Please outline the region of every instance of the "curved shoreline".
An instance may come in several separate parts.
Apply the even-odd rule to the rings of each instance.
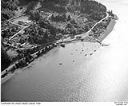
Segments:
[[[99,41],[102,41],[112,32],[114,27],[116,23],[115,19],[112,19],[108,26],[103,35],[101,35],[99,39],[101,40]]]
[[[116,18],[111,18],[111,20],[108,25],[104,33],[105,34],[100,35],[99,39],[98,40],[98,41],[96,39],[89,36],[89,32],[93,29],[92,28],[87,32],[83,34],[77,35],[76,34],[76,38],[77,36],[81,36],[83,35],[85,36],[81,39],[85,39],[82,41],[87,42],[101,42],[110,34],[113,29],[115,25],[116,21],[115,22]],[[47,52],[58,45],[58,44],[65,43],[65,44],[70,43],[81,41],[83,40],[79,39],[75,38],[75,39],[68,41],[61,42],[55,43],[52,44],[41,49],[33,54],[31,54],[32,58],[32,60],[26,61],[27,56],[26,58],[25,56],[22,60],[21,58],[21,62],[25,63],[26,65],[25,67],[33,61],[34,61],[35,58],[37,58],[44,53]],[[8,67],[8,68],[1,72],[1,76],[5,76],[2,78],[1,79],[1,84],[5,83],[5,82],[11,78],[10,76],[14,76],[11,74],[15,74],[15,70],[18,69],[16,65],[18,64],[17,62],[12,65]],[[20,61],[19,59],[18,62]]]

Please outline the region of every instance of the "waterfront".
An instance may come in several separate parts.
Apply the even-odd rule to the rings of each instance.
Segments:
[[[111,101],[128,100],[128,84],[127,86],[128,80],[127,78],[128,74],[128,68],[127,64],[128,60],[128,46],[127,48],[128,42],[127,32],[128,24],[128,16],[125,12],[128,8],[127,3],[122,3],[127,0],[121,1],[113,0],[110,4],[109,0],[98,0],[101,1],[116,13],[119,19],[113,30],[109,35],[103,42],[111,45],[106,47],[102,47],[97,43],[91,43],[85,42],[69,44],[64,48],[56,48],[54,49],[44,56],[37,59],[24,70],[19,70],[19,73],[18,73],[2,86],[2,100],[13,101]],[[98,50],[95,52],[93,51]]]

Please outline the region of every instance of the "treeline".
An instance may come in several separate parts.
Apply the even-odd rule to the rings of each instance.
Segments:
[[[65,6],[67,5],[68,1],[69,0],[42,0],[41,5],[42,3],[42,9],[46,10],[47,11],[52,11],[60,13],[65,13],[66,11]]]
[[[51,20],[53,21],[60,22],[64,22],[72,20],[71,19],[70,15],[66,16],[66,14],[59,15],[55,15],[55,17],[52,13]]]
[[[26,13],[29,13],[29,11],[33,10],[34,6],[35,7],[38,2],[40,2],[42,6],[41,8],[45,10],[50,11],[61,13],[72,12],[79,11],[80,13],[84,13],[89,15],[90,17],[91,18],[95,18],[93,19],[99,20],[104,17],[106,11],[106,7],[100,3],[97,2],[92,0],[1,0],[1,17],[2,21],[9,19],[15,15],[15,12],[13,11],[17,10],[18,6],[21,5],[19,6],[23,5],[27,5],[27,8]]]
[[[45,29],[40,27],[41,26],[39,26],[35,24],[33,25],[32,25],[28,28],[25,30],[25,34],[28,34],[29,35],[28,40],[29,43],[32,44],[42,44],[47,43],[48,35],[49,31],[48,33],[48,30]]]
[[[7,20],[11,18],[15,15],[15,9],[16,11],[19,3],[19,1],[17,0],[1,0],[1,21],[3,21]]]
[[[45,10],[51,11],[55,12],[62,13],[62,14],[66,12],[71,12],[73,13],[77,11],[80,13],[88,14],[90,17],[91,18],[95,20],[99,20],[103,18],[103,16],[104,18],[106,14],[105,14],[107,10],[105,6],[100,3],[96,2],[98,1],[90,0],[45,0],[43,1],[42,2],[42,8]]]
[[[11,64],[11,60],[9,56],[7,54],[4,48],[3,43],[1,43],[1,71],[2,71],[6,68]],[[2,37],[1,39],[3,40]]]
[[[29,27],[25,29],[25,34],[29,35],[28,40],[29,43],[32,44],[37,44],[41,45],[46,43],[51,42],[55,40],[56,34],[58,31],[58,29],[54,28],[48,21],[41,19],[37,22],[38,23],[33,24]]]
[[[5,21],[15,16],[15,11],[17,11],[19,6],[26,6],[27,4],[28,9],[26,10],[30,10],[33,9],[33,8],[36,4],[38,1],[39,0],[1,0],[1,21]]]
[[[40,0],[19,0],[19,5],[21,6],[25,6],[31,3],[32,2],[38,2]]]

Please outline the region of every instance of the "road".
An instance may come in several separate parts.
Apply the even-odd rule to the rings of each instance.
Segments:
[[[41,101],[46,101],[44,102],[53,101],[67,101],[102,102],[124,101],[128,101],[128,64],[127,66],[128,60],[128,38],[127,34],[128,22],[128,14],[124,11],[128,10],[128,4],[127,0],[110,0],[98,0],[108,6],[108,8],[113,10],[113,11],[119,18],[112,32],[107,37],[103,42],[111,44],[110,46],[102,47],[97,43],[83,42],[78,42],[66,45],[66,47],[64,48],[59,47],[52,50],[45,55],[39,58],[29,65],[27,68],[18,70],[15,76],[3,85],[1,89],[2,91],[2,101],[36,101],[34,102]]]

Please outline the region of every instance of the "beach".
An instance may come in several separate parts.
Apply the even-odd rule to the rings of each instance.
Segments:
[[[128,56],[127,55],[128,51],[127,44],[127,31],[128,23],[126,14],[122,12],[127,9],[127,6],[124,6],[125,2],[121,4],[117,2],[111,2],[104,0],[103,3],[110,6],[111,8],[119,18],[119,22],[115,24],[113,23],[106,33],[106,37],[102,43],[109,44],[109,46],[102,46],[96,42],[77,42],[66,44],[65,48],[61,47],[54,48],[49,52],[41,57],[40,57],[33,62],[27,67],[23,69],[19,69],[12,78],[2,85],[2,101],[46,101],[67,101],[74,102],[72,101],[92,102],[96,101],[100,102],[100,101],[104,102],[109,101],[109,102],[114,101],[119,101],[123,100],[124,101],[128,100],[128,93],[127,88],[128,88],[127,84],[128,82],[127,78],[128,72],[127,60]]]

